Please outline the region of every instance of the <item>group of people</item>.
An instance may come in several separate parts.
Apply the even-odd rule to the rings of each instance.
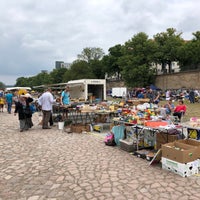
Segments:
[[[148,98],[150,101],[150,103],[158,104],[160,101],[160,92],[156,90],[152,90],[151,88],[146,88],[145,90],[143,89],[138,89],[135,93],[135,97],[141,99]]]
[[[169,90],[167,90],[165,94],[166,99],[167,103],[160,109],[160,114],[164,117],[162,118],[166,118],[167,115],[172,115],[179,118],[178,119],[180,122],[181,120],[186,111],[186,105],[185,105],[183,100],[181,99],[178,100],[178,104],[175,108],[175,106],[172,101],[171,91]],[[153,90],[150,88],[149,87],[146,91],[146,98],[148,98],[150,103],[157,104],[161,101],[160,100],[161,95],[159,91]],[[144,98],[144,94],[143,94],[142,90],[140,90],[137,95],[138,98]]]
[[[20,132],[27,130],[33,126],[32,117],[32,112],[30,107],[30,103],[33,102],[33,99],[30,94],[26,93],[28,94],[21,95],[19,96],[17,101],[15,101],[15,108],[14,115],[16,115],[18,113],[19,124],[20,128]]]
[[[20,132],[22,132],[25,130],[27,130],[33,126],[32,119],[31,119],[32,117],[31,102],[33,102],[33,99],[30,94],[27,93],[27,94],[18,95],[9,91],[4,92],[4,90],[0,90],[0,104],[1,112],[4,112],[4,105],[6,105],[7,110],[8,114],[11,114],[13,103],[15,106],[14,115],[16,115],[18,113],[19,124],[20,128]]]
[[[15,109],[14,114],[15,116],[18,112],[18,115],[20,130],[22,132],[25,130],[27,130],[33,126],[32,119],[32,113],[31,106],[30,106],[33,101],[33,99],[29,93],[20,95],[19,94],[17,98],[10,92],[5,93],[7,94],[3,94],[0,90],[0,104],[5,99],[7,106],[7,112],[11,114],[11,110],[13,102],[15,103]],[[54,98],[54,97],[50,88],[49,88],[41,94],[38,99],[38,104],[43,114],[42,125],[42,129],[50,129],[53,124],[52,113],[53,108],[53,104],[58,100]],[[171,95],[167,95],[167,102],[162,108],[160,111],[162,115],[166,116],[169,115],[177,116],[180,121],[182,117],[185,114],[186,110],[186,105],[184,105],[184,103],[182,99],[178,100],[178,105],[175,107],[170,96]],[[69,105],[70,103],[70,96],[69,87],[67,86],[64,88],[66,89],[61,92],[60,101],[61,106]],[[160,93],[158,92],[152,91],[150,88],[146,94],[146,96],[150,99],[150,103],[158,104],[159,102]],[[3,111],[3,107],[1,107],[1,111]],[[139,93],[138,93],[138,95],[143,95]]]
[[[180,122],[181,120],[181,119],[185,113],[187,108],[186,105],[185,105],[183,100],[181,99],[178,100],[178,105],[176,106],[173,104],[172,99],[169,98],[167,102],[163,107],[162,109],[161,107],[160,113],[164,118],[168,115],[172,115],[179,118],[178,119]]]
[[[12,93],[13,92],[9,92],[11,91],[4,92],[4,90],[0,89],[0,112],[3,112],[4,110],[4,105],[8,106],[7,107],[7,111],[10,115],[11,113],[11,112],[13,101],[13,97],[14,97]]]
[[[44,93],[40,95],[38,99],[38,103],[41,109],[43,114],[42,123],[42,129],[51,129],[50,125],[51,126],[53,125],[52,112],[53,104],[58,100],[56,99],[55,99],[52,93],[52,92],[51,88],[48,88]],[[69,105],[70,103],[70,98],[69,87],[67,86],[66,85],[65,90],[63,90],[61,94],[60,101],[61,105]]]
[[[34,100],[32,96],[29,93],[17,95],[13,95],[13,93],[8,91],[4,94],[4,90],[0,90],[0,103],[1,107],[0,111],[4,112],[3,111],[4,106],[5,102],[7,106],[7,111],[10,115],[13,103],[15,104],[15,108],[14,113],[15,117],[18,114],[20,132],[26,131],[27,130],[33,126],[32,118],[33,110],[31,105]],[[38,103],[41,109],[43,114],[42,125],[42,129],[51,129],[50,125],[53,125],[52,112],[53,104],[58,100],[54,98],[54,97],[50,88],[49,88],[43,92],[38,99]],[[61,105],[69,105],[70,103],[70,98],[69,87],[67,86],[66,85],[65,90],[63,90],[60,97],[60,101]]]

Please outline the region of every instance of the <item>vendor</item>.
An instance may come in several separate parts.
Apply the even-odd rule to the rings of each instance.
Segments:
[[[185,114],[186,110],[187,109],[185,104],[184,104],[183,100],[179,100],[178,102],[180,103],[175,107],[174,111],[173,116],[177,116],[179,119],[180,121],[181,119],[181,117]]]
[[[167,100],[169,101],[164,105],[165,111],[166,109],[166,114],[169,115],[173,112],[175,107],[174,104],[173,104],[171,99]]]
[[[61,96],[61,104],[64,105],[69,105],[70,103],[70,99],[69,86],[66,86],[64,91],[62,91]]]
[[[70,105],[70,97],[69,86],[66,86],[64,91],[62,91],[61,96],[61,105],[65,106],[66,105]],[[64,110],[63,114],[63,118],[64,117],[68,118],[68,109],[66,110]],[[65,117],[64,115],[65,113]]]

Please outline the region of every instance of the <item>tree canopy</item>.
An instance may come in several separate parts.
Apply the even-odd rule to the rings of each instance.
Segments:
[[[162,66],[162,73],[172,73],[172,62],[176,61],[180,66],[181,71],[196,69],[200,69],[200,31],[193,33],[193,39],[189,41],[185,41],[182,37],[182,33],[173,28],[168,28],[165,32],[157,33],[151,40],[146,33],[142,32],[136,34],[130,39],[122,44],[116,44],[108,49],[108,54],[105,54],[101,48],[97,47],[87,47],[83,49],[81,53],[77,55],[77,60],[74,61],[69,69],[64,68],[54,69],[49,73],[40,73],[35,76],[27,78],[25,77],[19,77],[16,82],[16,86],[27,86],[31,87],[36,85],[49,84],[64,82],[71,80],[86,78],[92,79],[93,78],[105,78],[106,73],[109,77],[114,76],[118,79],[124,80],[126,85],[130,87],[144,87],[154,83],[156,72],[155,68],[153,64]]]
[[[3,82],[0,82],[0,89],[5,89],[6,86],[5,85]]]

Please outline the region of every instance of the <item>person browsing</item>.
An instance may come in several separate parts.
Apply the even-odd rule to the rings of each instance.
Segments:
[[[12,106],[13,100],[13,95],[9,90],[5,95],[5,97],[7,105],[7,111],[10,115],[11,113]]]
[[[42,108],[43,117],[42,126],[43,129],[50,129],[50,127],[48,125],[49,121],[51,116],[52,106],[56,100],[55,101],[51,92],[51,90],[49,87],[46,92],[45,92],[39,97],[38,102],[39,104]]]

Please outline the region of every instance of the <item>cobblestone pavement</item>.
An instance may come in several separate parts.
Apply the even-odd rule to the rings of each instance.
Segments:
[[[104,145],[102,138],[91,134],[70,134],[61,131],[56,127],[50,130],[43,130],[38,124],[38,116],[36,112],[33,117],[34,127],[30,130],[26,132],[19,132],[17,116],[5,112],[0,114],[0,200],[76,200],[126,200],[149,199],[173,199],[188,200],[186,199],[196,200],[200,199],[200,176],[192,176],[187,178],[183,178],[168,171],[162,170],[160,166],[150,166],[148,161],[136,157],[116,147],[109,147]]]

